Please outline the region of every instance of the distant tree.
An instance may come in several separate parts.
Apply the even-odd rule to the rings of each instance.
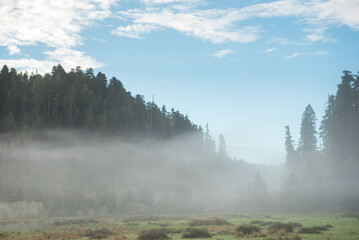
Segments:
[[[289,163],[293,162],[295,160],[296,156],[296,152],[294,148],[293,143],[292,137],[290,132],[290,128],[289,126],[285,126],[286,131],[285,138],[286,156],[286,162]]]
[[[308,153],[311,153],[316,151],[317,147],[317,140],[316,121],[316,117],[315,113],[310,104],[309,104],[302,115],[301,127],[300,132],[300,138],[299,142],[298,151],[302,156]]]
[[[220,134],[219,136],[219,140],[218,153],[224,156],[227,156],[226,142],[225,141],[223,134]]]
[[[319,135],[322,141],[322,146],[323,150],[327,151],[331,147],[333,139],[333,134],[335,130],[334,128],[335,126],[334,110],[335,106],[335,96],[333,95],[329,95],[328,98],[327,107],[325,111],[325,113],[321,122],[321,125],[319,129],[320,130]]]
[[[209,151],[213,151],[214,153],[215,149],[215,141],[212,139],[209,128],[208,123],[206,123],[206,131],[204,135],[204,139],[205,149]]]

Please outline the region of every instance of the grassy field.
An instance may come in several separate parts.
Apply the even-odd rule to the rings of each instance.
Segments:
[[[340,240],[359,239],[359,215],[352,214],[348,215],[235,215],[211,216],[207,215],[199,216],[164,216],[158,217],[154,216],[134,217],[92,218],[72,218],[37,220],[0,221],[0,239],[29,240],[56,239],[87,239],[132,240],[137,239],[141,240],[152,239],[186,239],[205,238],[229,240],[232,239],[262,239],[317,240],[321,239],[326,240]]]

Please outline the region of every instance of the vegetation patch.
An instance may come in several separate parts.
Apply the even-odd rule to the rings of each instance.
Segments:
[[[323,231],[326,231],[330,229],[331,228],[333,228],[333,226],[329,224],[328,224],[324,226],[316,226],[309,228],[304,227],[299,230],[298,233],[307,234],[319,234]]]
[[[182,233],[182,238],[211,238],[212,236],[206,228],[202,229],[192,228],[187,228],[183,234]]]
[[[270,227],[268,228],[268,232],[273,233],[279,233],[277,232],[286,233],[291,233],[296,228],[301,227],[303,226],[299,223],[290,223],[274,222],[275,223],[271,223]]]
[[[165,240],[170,239],[167,235],[166,230],[160,229],[151,229],[153,230],[148,230],[143,232],[137,239],[140,240]]]
[[[225,225],[229,225],[231,224],[227,221],[223,219],[217,218],[213,219],[197,219],[193,220],[188,224],[191,226],[203,226],[214,225],[221,226]]]
[[[8,233],[4,232],[0,232],[0,239],[7,239],[9,235]]]
[[[88,230],[85,232],[85,236],[88,237],[90,238],[88,239],[104,239],[109,237],[114,234],[108,227],[104,226],[103,225],[100,229],[96,230]]]
[[[240,225],[240,226],[236,228],[236,232],[238,236],[249,235],[256,233],[259,233],[260,232],[260,228],[258,226],[248,225]]]

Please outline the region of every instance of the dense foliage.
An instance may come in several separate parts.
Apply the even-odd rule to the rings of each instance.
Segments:
[[[19,73],[14,69],[9,70],[6,64],[2,69],[0,75],[0,132],[29,129],[37,130],[46,128],[55,129],[71,128],[91,130],[106,130],[123,134],[138,134],[144,136],[164,139],[190,132],[200,132],[200,128],[193,124],[187,117],[172,108],[169,113],[164,105],[161,109],[152,101],[146,103],[142,95],[133,96],[124,87],[120,80],[114,77],[108,81],[106,76],[100,72],[95,76],[91,68],[83,72],[79,66],[67,73],[60,65],[53,67],[51,74],[34,74],[30,75]]]

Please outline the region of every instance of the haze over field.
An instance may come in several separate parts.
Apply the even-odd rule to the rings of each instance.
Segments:
[[[84,0],[56,1],[0,0],[0,66],[0,219],[89,216],[219,213],[333,213],[359,210],[359,125],[359,78],[357,74],[359,50],[359,0],[278,0],[274,1],[146,0]]]

